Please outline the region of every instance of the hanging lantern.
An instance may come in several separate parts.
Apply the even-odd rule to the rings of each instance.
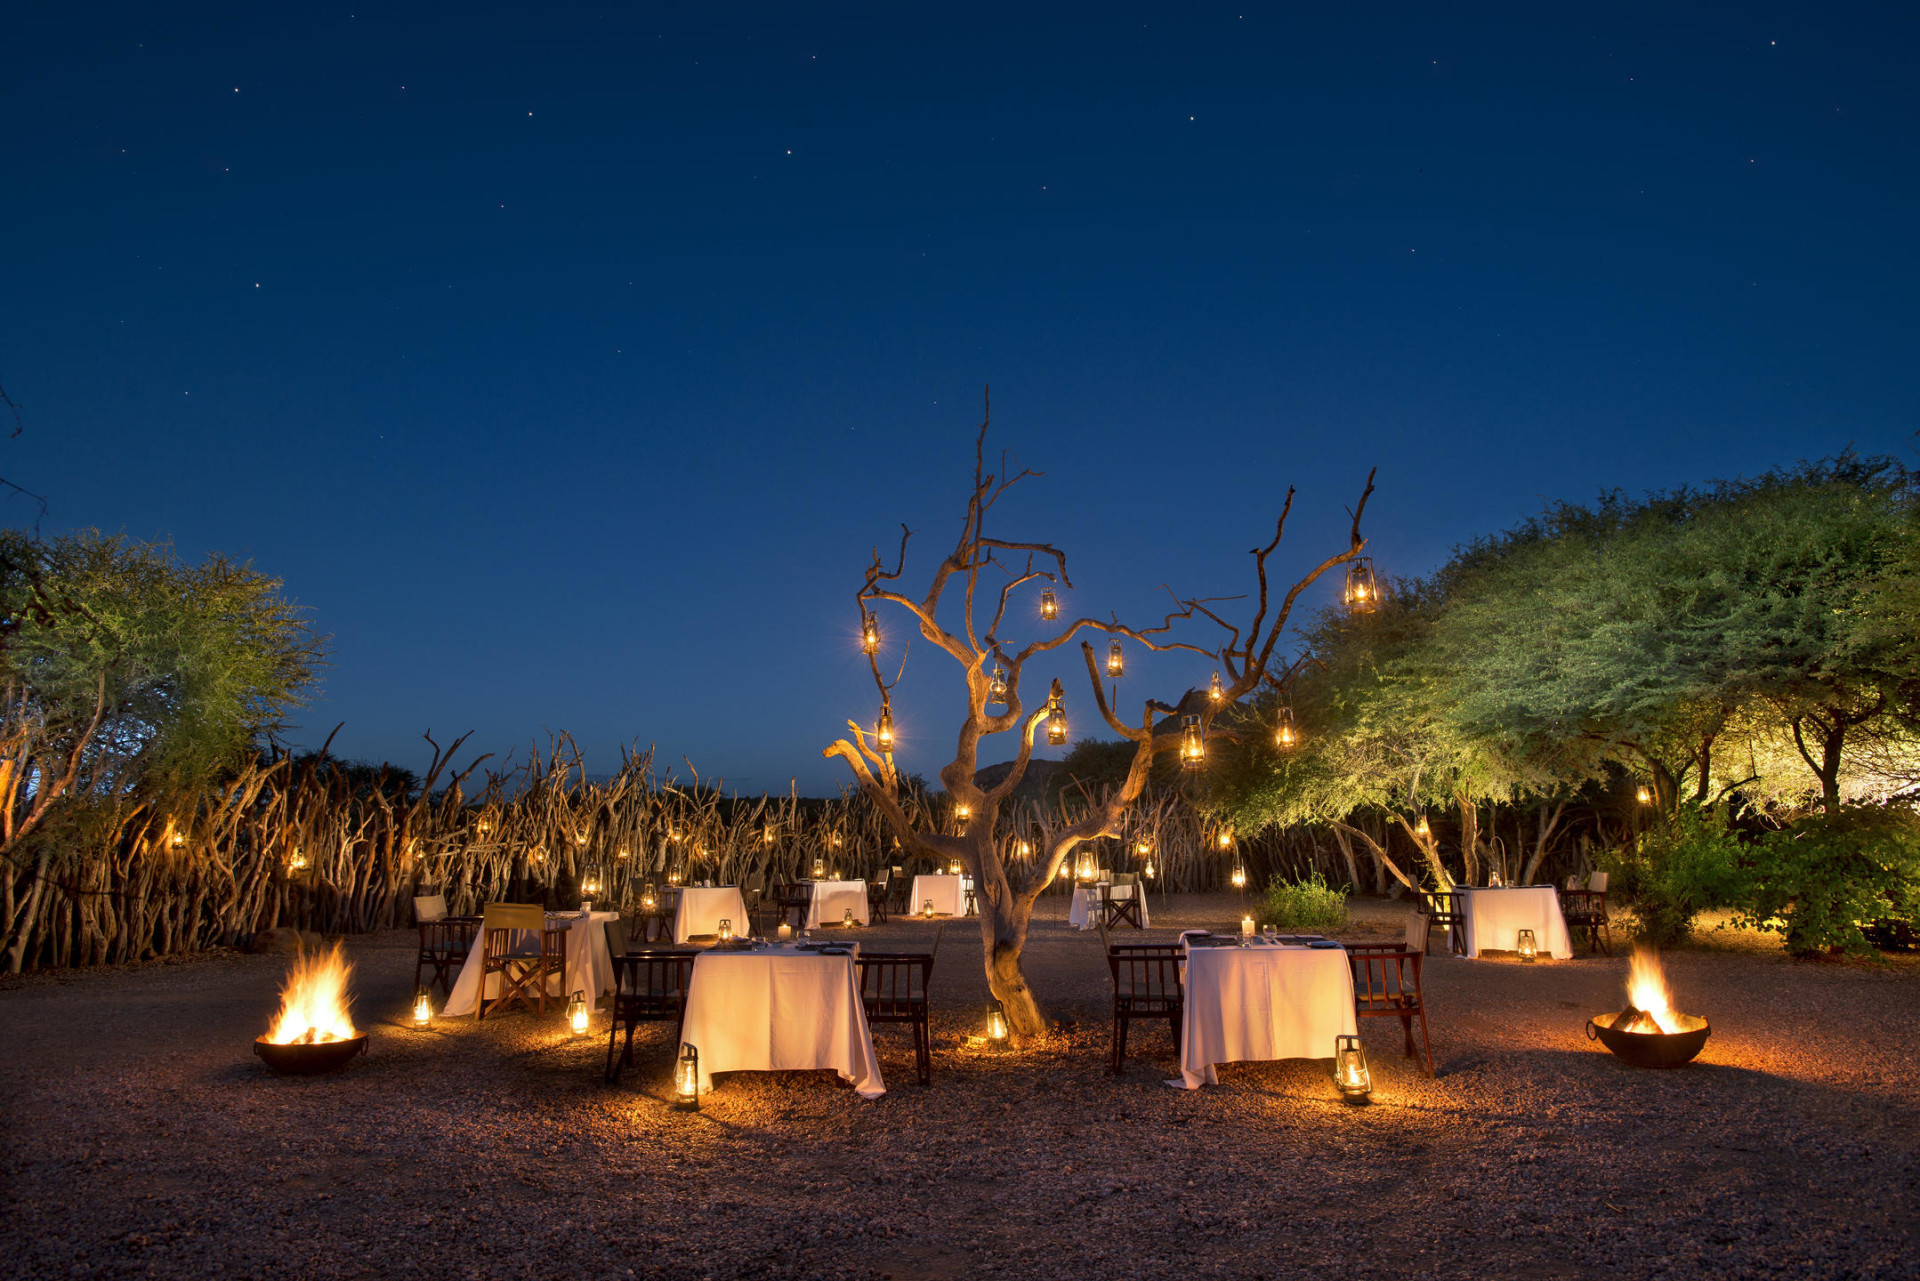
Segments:
[[[1024,859],[1031,856],[1031,846],[1029,842],[1023,839],[1017,843],[1017,853],[1020,858]]]
[[[837,849],[841,847],[842,841],[842,837],[840,833],[836,832],[832,834],[830,843],[833,848]]]
[[[1042,590],[1039,606],[1041,617],[1045,620],[1051,621],[1058,618],[1058,605],[1054,590],[1050,587]]]
[[[1211,675],[1209,690],[1211,700],[1216,703],[1222,701],[1225,693],[1220,672],[1216,671]]]
[[[643,912],[651,913],[657,911],[658,901],[654,885],[650,882],[645,885],[640,901]]]
[[[1299,739],[1298,731],[1293,711],[1290,706],[1284,706],[1279,710],[1276,734],[1276,747],[1283,751],[1288,751],[1297,746]]]
[[[491,830],[491,825],[487,820],[482,820],[476,824],[476,830],[478,834],[483,836],[488,834]]]
[[[934,902],[930,897],[923,901],[922,916],[926,919],[931,919],[935,916]]]
[[[1204,736],[1199,715],[1190,715],[1185,716],[1180,749],[1180,762],[1182,770],[1191,771],[1204,770],[1206,765]]]
[[[877,654],[880,645],[880,635],[876,620],[872,614],[863,609],[862,618],[862,653],[869,655]]]
[[[999,999],[993,999],[986,1027],[986,1038],[989,1049],[1004,1049],[1008,1045],[1010,1031],[1003,1004]]]
[[[1217,837],[1218,847],[1223,850],[1230,849],[1233,843],[1233,829],[1224,827],[1219,830]]]
[[[817,857],[813,860],[812,871],[814,880],[819,880],[824,879],[825,866],[823,858]]]
[[[842,923],[843,927],[850,929],[855,928],[857,923],[853,914],[850,908],[843,910],[843,918]]]
[[[1636,801],[1642,805],[1651,805],[1653,802],[1653,795],[1650,789],[1644,785],[1639,785],[1636,790]]]
[[[589,872],[580,885],[582,894],[590,897],[598,895],[600,891],[600,881],[597,873]]]
[[[1005,704],[1008,700],[1009,684],[1005,671],[996,663],[990,677],[987,698],[988,702]]]
[[[289,859],[288,866],[291,871],[303,871],[309,866],[308,860],[302,851],[296,848]]]
[[[1090,883],[1095,880],[1097,873],[1097,866],[1093,853],[1089,849],[1079,855],[1077,875],[1081,881]]]
[[[1150,880],[1155,877],[1155,867],[1151,856],[1149,855],[1143,867],[1143,874],[1145,878]]]
[[[589,842],[591,832],[589,828],[582,828],[577,830],[575,837],[577,845],[584,846]]]
[[[629,858],[629,851],[624,848],[617,850],[616,857],[621,860],[625,860]]]
[[[186,841],[185,835],[175,831],[171,836],[169,843],[172,848],[178,849],[185,845]]]
[[[683,1043],[676,1064],[673,1109],[683,1111],[699,1111],[699,1077],[697,1048],[690,1043]]]
[[[1516,949],[1522,961],[1531,963],[1537,960],[1538,950],[1534,931],[1530,929],[1519,929],[1517,936],[1517,945]]]
[[[1370,1101],[1371,1079],[1364,1049],[1359,1037],[1353,1034],[1341,1034],[1336,1037],[1336,1049],[1334,1059],[1334,1079],[1344,1101],[1354,1105],[1364,1105]]]
[[[413,1026],[417,1028],[425,1028],[430,1025],[432,1016],[430,989],[424,986],[417,988],[413,1004],[412,1015]]]
[[[1123,675],[1124,658],[1120,638],[1116,637],[1110,641],[1106,663],[1106,673],[1110,678],[1117,679]]]
[[[1376,609],[1379,601],[1379,590],[1370,558],[1362,556],[1349,566],[1344,583],[1343,601],[1351,613],[1370,613]]]
[[[1053,745],[1064,745],[1068,740],[1067,724],[1061,699],[1057,695],[1050,698],[1047,734],[1049,743]]]
[[[571,1033],[576,1036],[585,1035],[589,1029],[590,1011],[584,991],[577,990],[569,996],[567,1007],[567,1018]]]
[[[893,724],[889,705],[884,703],[879,715],[876,732],[876,737],[879,748],[884,752],[891,752],[894,742]]]
[[[1243,865],[1236,863],[1232,870],[1230,878],[1232,885],[1236,890],[1245,888],[1247,881],[1247,874]]]

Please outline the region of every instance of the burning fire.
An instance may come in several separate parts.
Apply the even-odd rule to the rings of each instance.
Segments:
[[[353,966],[344,960],[338,942],[329,951],[302,952],[294,962],[282,991],[282,1005],[266,1038],[271,1044],[318,1043],[351,1039],[358,1034],[352,1025],[346,988]]]
[[[1631,957],[1628,981],[1629,1015],[1615,1025],[1621,1031],[1674,1033],[1684,1030],[1681,1019],[1672,1006],[1669,992],[1658,956],[1653,950],[1637,944]]]

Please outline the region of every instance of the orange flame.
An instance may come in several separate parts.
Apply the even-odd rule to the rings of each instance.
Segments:
[[[340,943],[325,952],[301,952],[292,966],[282,990],[282,1005],[272,1024],[267,1040],[274,1044],[313,1043],[352,1039],[357,1033],[352,1024],[346,987],[353,967],[342,957]]]
[[[1663,1034],[1682,1031],[1681,1020],[1672,1007],[1669,991],[1658,956],[1651,948],[1636,944],[1631,958],[1628,982],[1629,1005],[1648,1016]]]

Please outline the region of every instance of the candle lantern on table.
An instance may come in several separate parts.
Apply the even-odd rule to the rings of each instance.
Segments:
[[[1255,921],[1251,915],[1243,915],[1241,922],[1241,934],[1244,939],[1251,939],[1255,934]]]
[[[818,880],[823,879],[825,870],[824,859],[817,857],[813,861],[813,879]]]
[[[1370,1101],[1371,1079],[1363,1045],[1357,1035],[1343,1034],[1337,1036],[1334,1063],[1335,1083],[1346,1103],[1358,1105],[1365,1104]]]
[[[696,1112],[700,1110],[698,1056],[696,1047],[690,1043],[683,1043],[676,1064],[674,1097],[672,1106],[675,1110]]]
[[[1519,929],[1517,937],[1517,950],[1521,960],[1527,962],[1535,962],[1538,953],[1535,932],[1530,929]]]
[[[429,987],[421,986],[416,991],[413,1004],[412,1023],[417,1028],[425,1028],[430,1025],[432,1012]]]
[[[569,996],[567,1007],[567,1016],[570,1030],[574,1036],[585,1035],[589,1029],[590,1011],[584,991],[577,990]]]
[[[725,943],[731,942],[734,936],[732,921],[728,918],[721,918],[718,923],[717,930],[718,942]]]
[[[683,874],[681,870],[677,868],[669,872],[668,879],[671,886],[680,886],[683,881]]]
[[[791,940],[792,936],[792,926],[783,920],[777,927],[777,939],[781,942],[786,942]]]

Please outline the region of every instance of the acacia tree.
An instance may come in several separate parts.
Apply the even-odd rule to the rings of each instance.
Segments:
[[[1296,581],[1270,612],[1268,561],[1281,542],[1295,492],[1289,487],[1271,542],[1254,550],[1257,604],[1245,633],[1214,610],[1225,598],[1179,598],[1157,626],[1142,628],[1092,618],[1056,619],[1058,630],[1018,647],[1001,632],[1017,592],[1036,581],[1071,589],[1064,552],[1051,545],[989,536],[985,523],[993,506],[1015,483],[1042,474],[1024,469],[1009,475],[1004,454],[999,476],[984,471],[985,420],[977,435],[973,481],[958,539],[918,599],[898,590],[912,531],[905,526],[895,567],[888,571],[876,547],[856,596],[864,633],[874,607],[883,603],[910,614],[920,636],[958,664],[967,700],[952,759],[939,772],[945,788],[967,815],[953,834],[917,829],[899,799],[901,780],[888,735],[850,720],[851,738],[836,740],[822,755],[842,758],[883,813],[903,849],[942,864],[958,858],[975,880],[987,981],[1019,1038],[1041,1033],[1047,1024],[1020,964],[1034,905],[1080,843],[1120,835],[1120,821],[1144,789],[1154,758],[1180,750],[1187,727],[1169,717],[1195,717],[1198,741],[1239,740],[1248,722],[1220,717],[1265,682],[1278,643],[1299,596],[1322,575],[1358,557],[1365,545],[1359,529],[1374,475],[1353,510],[1350,544]],[[996,839],[1000,809],[1020,784],[1031,757],[1035,736],[1065,695],[1059,679],[1052,680],[1042,705],[1029,711],[1021,686],[1029,663],[1089,631],[1131,640],[1154,652],[1181,651],[1214,658],[1225,675],[1219,697],[1190,690],[1175,704],[1144,699],[1135,723],[1107,701],[1094,648],[1083,638],[1081,646],[1096,704],[1110,729],[1135,745],[1127,775],[1077,819],[1050,827],[1031,866],[1010,868]],[[1010,772],[990,789],[975,783],[981,740],[1006,731],[1019,733],[1017,753]],[[1198,616],[1217,624],[1227,635],[1217,649],[1167,639],[1177,623]],[[885,723],[890,723],[890,699],[905,667],[889,683],[871,650],[870,663]],[[990,622],[981,631],[976,613],[993,600]],[[962,598],[957,617],[948,593],[957,589]],[[1003,690],[988,668],[1003,672]]]

